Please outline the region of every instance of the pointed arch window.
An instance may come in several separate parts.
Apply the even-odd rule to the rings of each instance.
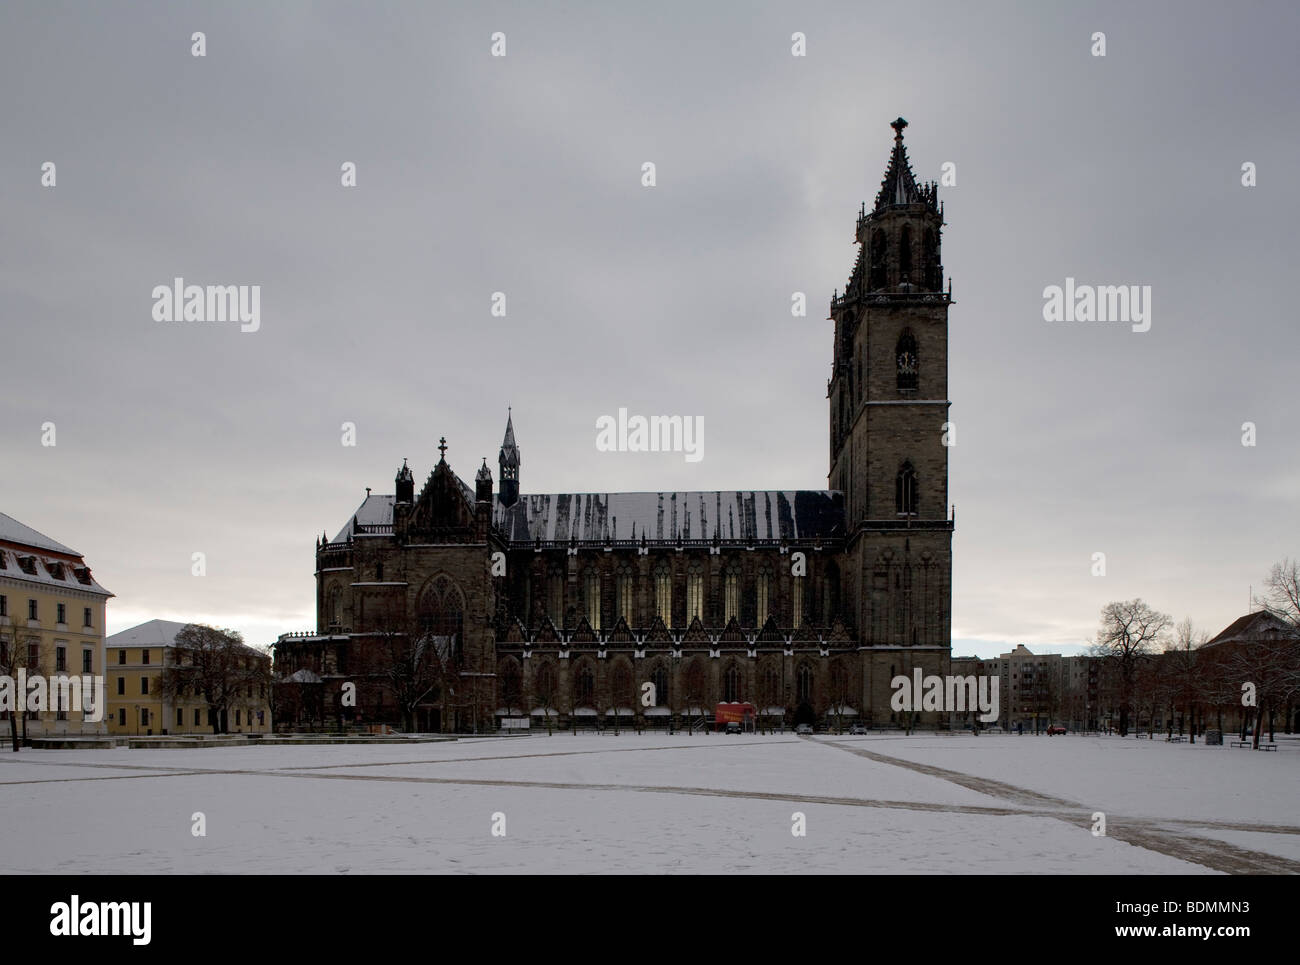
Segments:
[[[666,667],[659,663],[651,673],[650,679],[654,689],[654,706],[665,707],[669,705],[669,677]]]
[[[723,687],[723,701],[731,703],[740,701],[742,692],[740,671],[735,662],[731,662],[724,672],[722,681]]]
[[[327,609],[327,621],[330,626],[342,626],[342,593],[341,588],[336,585],[329,590]]]
[[[499,696],[501,705],[508,713],[515,713],[522,712],[523,704],[523,684],[521,668],[517,662],[511,658],[500,661],[498,673]]]
[[[828,566],[822,577],[822,624],[827,627],[831,626],[839,611],[839,585],[840,579],[838,567],[832,562]]]
[[[796,694],[798,702],[812,704],[814,691],[814,677],[812,667],[805,663],[800,665],[796,673]]]
[[[901,229],[899,241],[899,260],[900,282],[910,282],[910,274],[912,270],[911,234],[909,226],[905,226]]]
[[[594,675],[589,664],[583,663],[575,674],[574,689],[574,707],[594,707],[594,696],[595,684]]]
[[[896,345],[895,354],[897,369],[897,387],[900,392],[909,392],[914,391],[918,388],[919,378],[919,366],[916,340],[911,330],[904,330],[900,336]]]
[[[872,236],[870,256],[869,289],[878,290],[886,287],[886,275],[887,249],[885,236],[883,231],[877,229]]]
[[[899,516],[914,516],[918,514],[918,486],[917,475],[910,461],[905,461],[900,468],[896,478],[896,511]]]
[[[724,576],[724,613],[723,621],[726,625],[733,619],[740,620],[740,575],[738,567],[732,564],[727,570]]]
[[[699,563],[692,563],[688,572],[686,592],[687,596],[686,601],[687,605],[686,618],[688,624],[697,617],[702,621],[704,620],[703,605],[703,574]]]
[[[564,574],[558,567],[550,570],[547,582],[547,609],[551,622],[557,627],[563,627],[564,623],[563,601],[564,597]]]
[[[535,702],[538,707],[545,709],[554,708],[558,694],[558,687],[554,667],[549,663],[543,663],[538,668],[535,674],[533,687]]]
[[[942,280],[939,268],[938,246],[934,229],[927,228],[924,233],[923,240],[923,249],[925,280],[925,287],[931,291],[939,291],[942,287]]]
[[[660,562],[656,568],[654,579],[656,612],[666,627],[672,627],[672,579],[670,569],[666,563]]]
[[[764,568],[757,574],[756,583],[756,625],[761,628],[767,621],[770,611],[770,596],[771,574],[769,569]]]
[[[804,612],[804,583],[805,577],[792,576],[793,583],[791,592],[792,606],[792,627],[797,629],[802,628]]]
[[[616,607],[618,615],[626,621],[629,627],[634,625],[634,585],[632,569],[624,564],[619,570],[616,576]]]
[[[593,567],[586,570],[584,577],[584,602],[587,620],[593,630],[599,631],[601,627],[600,620],[601,615],[600,596],[600,573]]]
[[[631,710],[634,704],[634,693],[632,671],[626,662],[620,661],[615,664],[610,674],[611,702],[614,708],[618,709]]]

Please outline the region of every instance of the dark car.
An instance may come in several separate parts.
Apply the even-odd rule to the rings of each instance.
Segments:
[[[742,729],[740,723],[735,721],[726,722],[725,729],[725,734],[742,734]]]

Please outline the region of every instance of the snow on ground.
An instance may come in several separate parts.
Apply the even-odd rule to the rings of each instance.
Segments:
[[[1280,741],[1277,753],[1202,744],[1168,743],[1158,735],[1154,740],[1091,735],[1027,736],[982,734],[977,739],[968,735],[944,736],[820,737],[903,759],[966,772],[1080,803],[1090,810],[1134,816],[1186,819],[1205,817],[1256,824],[1300,824],[1296,792],[1300,778],[1300,740]],[[971,754],[974,743],[980,745],[978,754]]]
[[[1300,836],[1215,828],[1216,822],[1241,820],[1241,800],[1206,767],[1216,763],[1257,780],[1249,800],[1294,798],[1291,754],[1266,755],[1277,767],[1184,754],[1177,744],[1135,749],[1114,739],[912,737],[672,736],[535,736],[405,745],[262,746],[172,750],[35,751],[0,756],[0,802],[39,819],[8,823],[0,833],[0,871],[11,873],[497,872],[638,873],[739,871],[753,873],[1204,873],[1214,869],[1188,861],[1164,843],[1155,849],[1091,834],[1074,811],[1016,802],[995,787],[988,793],[829,745],[833,741],[899,759],[919,761],[1096,806],[1206,822],[1190,833],[1295,859]],[[1294,825],[1284,805],[1261,807],[1271,823]],[[790,834],[795,811],[806,815],[807,836]],[[207,836],[191,835],[193,813],[205,815]],[[495,814],[505,816],[505,837],[491,834]],[[1124,790],[1125,781],[1141,784],[1140,794]]]

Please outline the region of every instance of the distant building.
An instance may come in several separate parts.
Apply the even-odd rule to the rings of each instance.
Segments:
[[[190,734],[212,734],[217,732],[216,713],[203,697],[191,694],[177,697],[166,696],[161,677],[167,668],[184,665],[191,660],[187,651],[176,644],[176,636],[188,624],[155,619],[107,637],[109,733],[113,735],[134,736]],[[272,727],[268,683],[241,685],[226,711],[226,733],[269,733]],[[250,647],[244,647],[240,652],[249,665],[269,666],[270,656]]]
[[[81,553],[0,512],[0,672],[16,679],[20,669],[28,676],[39,674],[47,681],[56,676],[104,675],[103,637],[107,599],[114,595],[95,581]],[[53,735],[104,735],[105,721],[86,721],[81,709],[59,710],[52,707],[44,711],[22,711],[19,730],[29,737]],[[9,710],[0,714],[0,740],[9,739]]]
[[[1300,628],[1265,610],[1259,610],[1239,617],[1199,648],[1196,657],[1202,695],[1211,705],[1210,725],[1238,732],[1253,718],[1255,707],[1242,704],[1242,684],[1250,681],[1255,687],[1257,704],[1272,712],[1279,730],[1300,731],[1300,714],[1293,683],[1300,672]]]

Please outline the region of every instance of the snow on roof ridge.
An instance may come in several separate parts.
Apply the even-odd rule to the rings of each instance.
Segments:
[[[0,512],[0,540],[25,544],[34,547],[81,557],[82,554],[71,548],[22,523],[7,514]]]
[[[119,646],[144,644],[162,646],[173,646],[176,634],[189,623],[159,619],[153,619],[105,637],[105,644]],[[160,631],[157,635],[152,631]],[[148,636],[148,640],[143,639]]]

